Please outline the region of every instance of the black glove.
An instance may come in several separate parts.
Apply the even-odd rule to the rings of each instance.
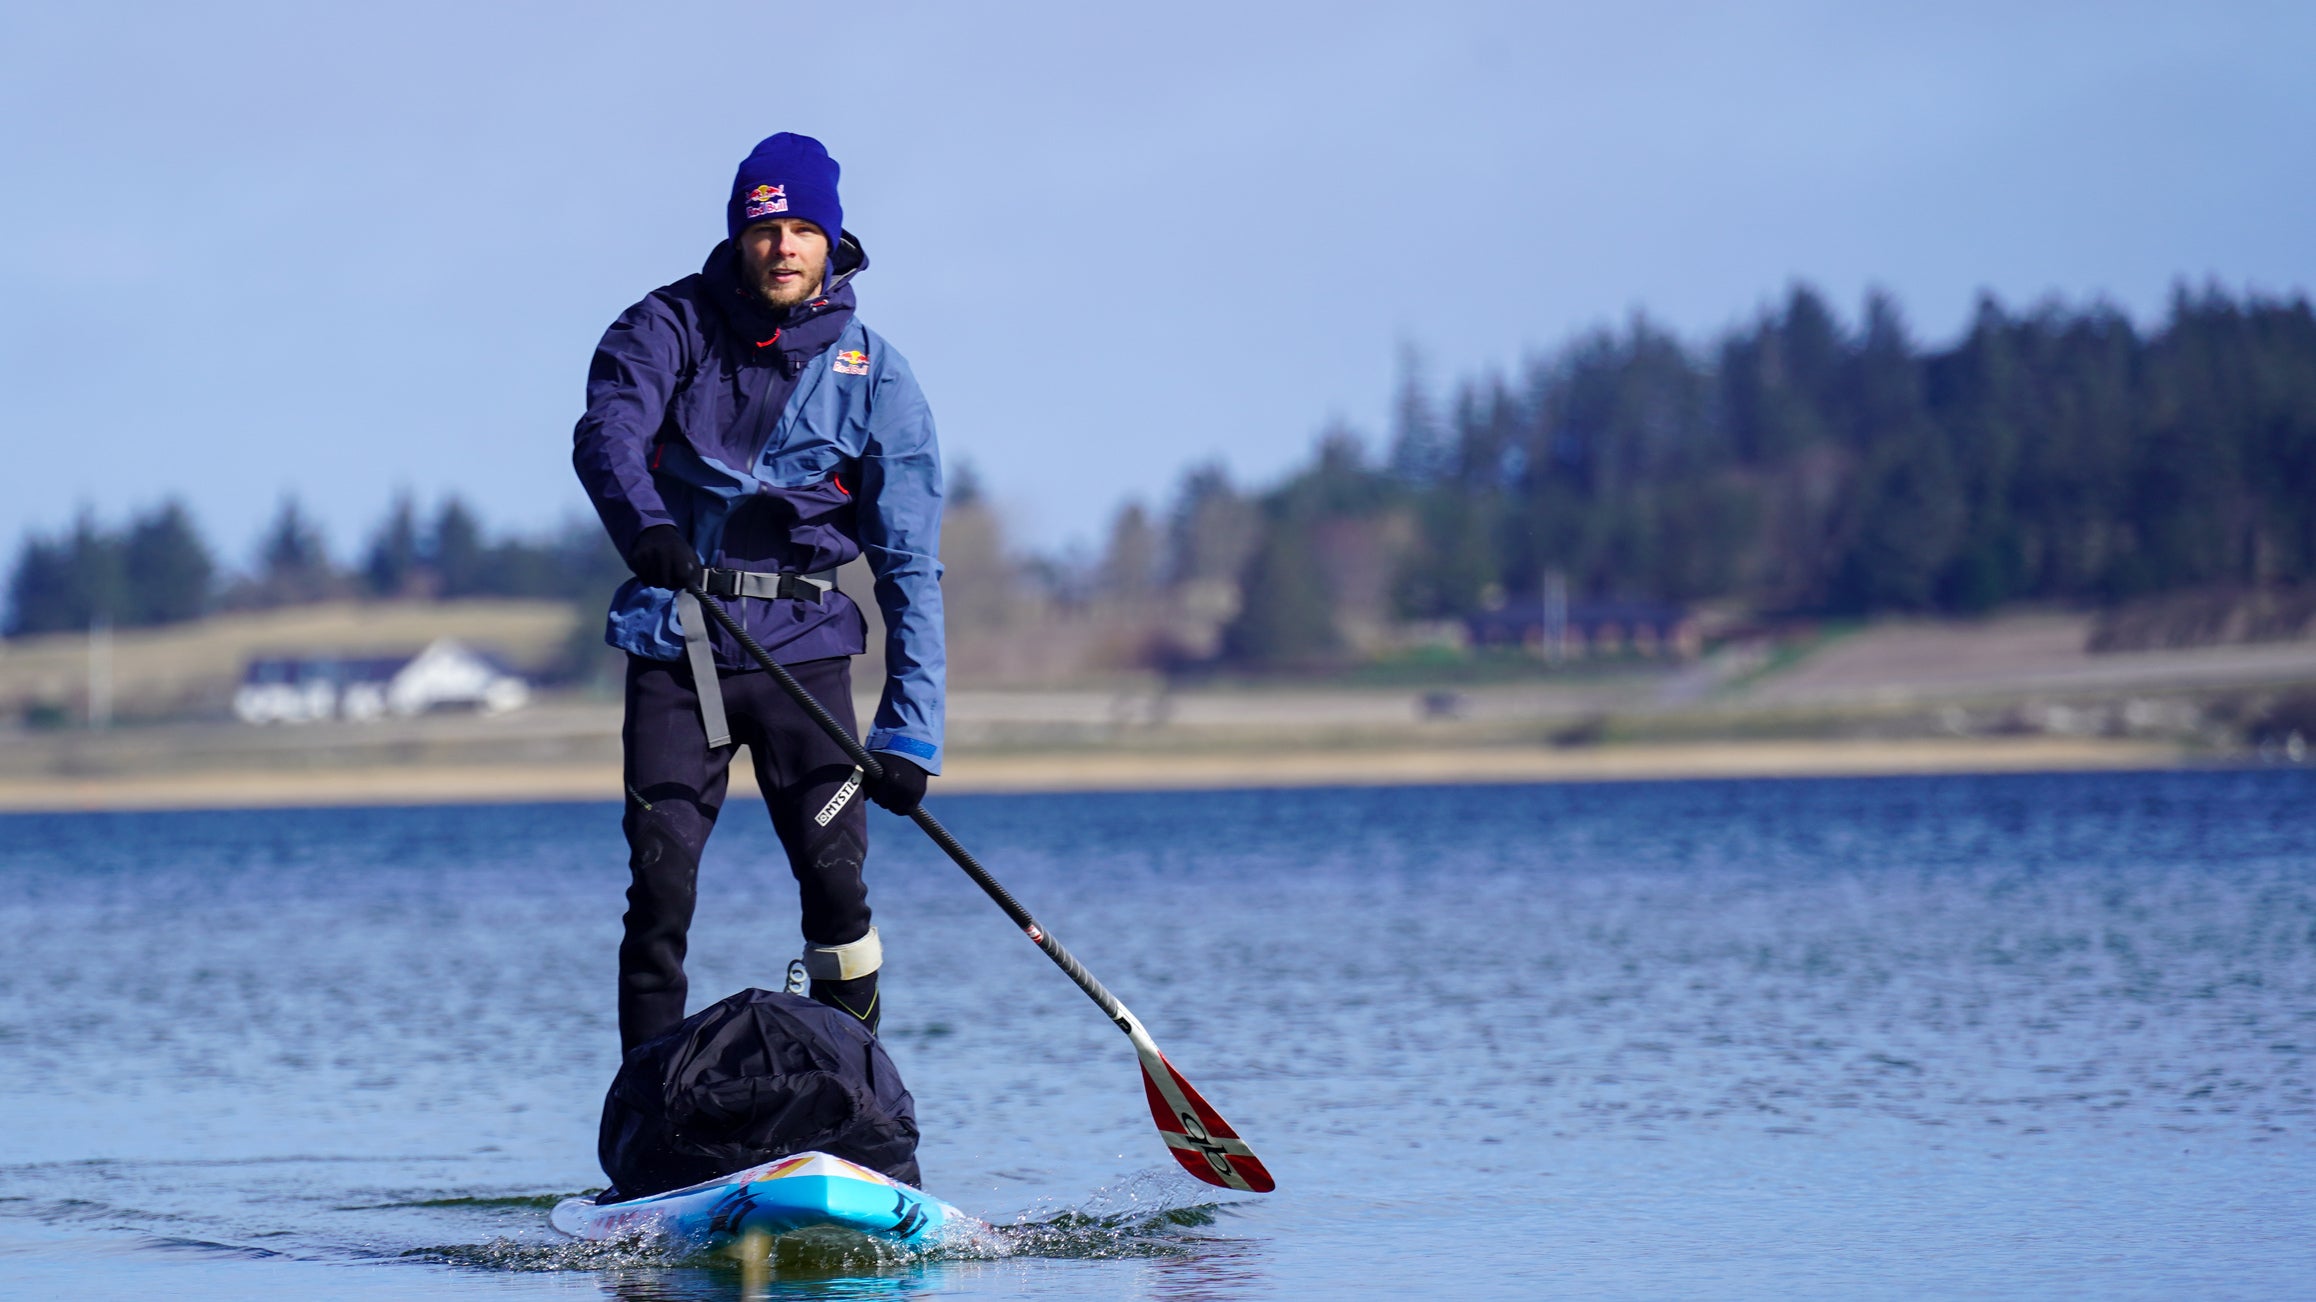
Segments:
[[[906,816],[916,809],[924,797],[930,775],[925,770],[903,757],[882,751],[875,756],[884,773],[883,780],[868,784],[869,797],[878,805],[895,814]]]
[[[631,569],[640,580],[653,587],[680,591],[699,583],[702,569],[695,551],[674,526],[663,524],[649,527],[637,535],[628,558]]]

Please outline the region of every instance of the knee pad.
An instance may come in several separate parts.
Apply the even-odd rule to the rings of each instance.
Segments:
[[[626,894],[628,909],[622,921],[631,945],[672,946],[673,962],[680,965],[682,940],[691,923],[696,905],[699,846],[675,826],[656,816],[647,815],[629,824],[630,880]]]
[[[802,932],[809,943],[819,937],[857,935],[869,927],[871,919],[863,873],[863,848],[858,838],[838,833],[804,848],[802,854],[791,860],[791,869],[798,883],[802,917]]]
[[[650,812],[631,812],[623,828],[629,845],[631,870],[639,873],[687,869],[696,869],[711,824],[695,816],[686,817],[664,807]]]
[[[865,839],[853,826],[841,821],[832,827],[811,829],[812,834],[804,838],[802,860],[819,873],[826,874],[832,870],[858,872],[865,857],[866,848]]]

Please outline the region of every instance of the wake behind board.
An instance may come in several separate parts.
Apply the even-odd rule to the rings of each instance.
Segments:
[[[973,1220],[947,1203],[857,1164],[819,1152],[797,1154],[684,1188],[602,1206],[589,1197],[564,1199],[551,1210],[550,1223],[556,1230],[582,1239],[605,1239],[642,1230],[712,1248],[750,1233],[783,1234],[811,1228],[839,1228],[900,1246],[922,1246],[945,1228],[971,1225]]]

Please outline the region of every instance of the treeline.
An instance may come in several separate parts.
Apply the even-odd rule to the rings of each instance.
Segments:
[[[964,469],[953,478],[943,544],[953,663],[973,674],[1061,678],[1131,665],[1293,667],[1389,653],[1487,610],[1538,600],[1550,575],[1576,600],[1721,601],[1768,613],[1977,612],[2017,600],[2101,604],[2164,591],[2316,581],[2316,328],[2308,301],[2183,291],[2151,331],[2103,305],[2010,311],[1988,297],[1951,347],[1917,344],[1891,299],[1877,294],[1847,323],[1813,290],[1797,286],[1778,307],[1711,341],[1691,345],[1643,319],[1581,337],[1510,372],[1462,376],[1438,391],[1410,359],[1386,436],[1328,430],[1307,465],[1267,488],[1243,492],[1217,467],[1193,469],[1161,508],[1126,507],[1097,559],[1017,558],[1005,548],[1002,521]],[[342,563],[294,501],[284,501],[248,570],[228,575],[182,508],[169,503],[109,529],[86,515],[67,532],[26,539],[9,577],[9,634],[166,622],[209,612],[344,597],[538,596],[601,602],[626,571],[592,519],[539,537],[491,536],[455,497],[422,514],[404,497]]]
[[[1381,456],[1347,431],[1324,436],[1311,463],[1259,497],[1261,527],[1241,570],[1241,600],[1221,649],[1232,660],[1282,664],[1338,656],[1359,641],[1345,625],[1384,583],[1384,615],[1401,620],[1457,618],[1537,594],[1552,573],[1577,597],[1739,601],[1757,609],[1795,612],[1980,611],[2011,601],[2105,602],[2189,586],[2286,584],[2316,578],[2316,320],[2307,302],[2179,291],[2161,327],[2145,333],[2108,306],[2011,311],[1985,297],[1965,335],[1949,349],[1918,346],[1888,296],[1870,296],[1856,325],[1844,323],[1814,290],[1796,287],[1781,306],[1699,348],[1639,318],[1534,359],[1516,371],[1465,377],[1439,396],[1411,363]]]
[[[11,570],[7,634],[86,629],[99,621],[132,626],[162,624],[195,618],[209,610],[218,576],[214,557],[181,504],[173,501],[131,519],[123,529],[107,530],[85,511],[71,530],[57,537],[27,537]]]
[[[25,538],[8,578],[7,636],[83,630],[100,623],[123,627],[147,626],[193,619],[218,610],[256,609],[346,598],[451,598],[484,596],[600,599],[627,574],[600,527],[589,519],[537,537],[488,537],[473,510],[452,496],[423,518],[408,495],[398,498],[355,556],[343,562],[331,554],[320,528],[293,497],[283,500],[245,572],[227,573],[181,503],[170,501],[110,528],[86,511],[68,531]]]

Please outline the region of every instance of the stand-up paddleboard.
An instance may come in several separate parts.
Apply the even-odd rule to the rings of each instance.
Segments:
[[[567,1198],[553,1208],[549,1221],[556,1230],[578,1238],[602,1239],[645,1231],[712,1248],[750,1233],[781,1234],[815,1227],[848,1230],[900,1246],[920,1246],[944,1230],[974,1223],[949,1204],[860,1165],[818,1152],[806,1152],[672,1191],[600,1206],[592,1197]]]

